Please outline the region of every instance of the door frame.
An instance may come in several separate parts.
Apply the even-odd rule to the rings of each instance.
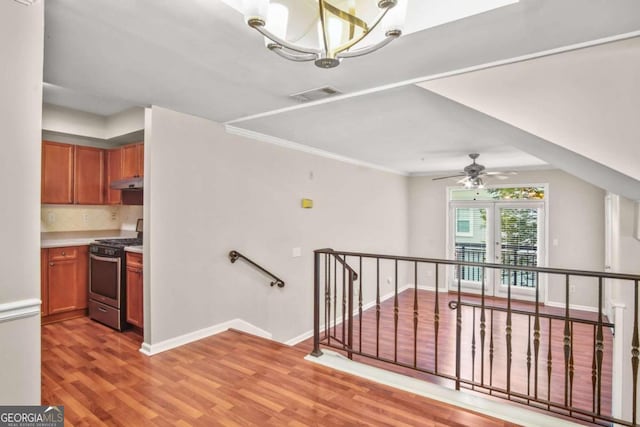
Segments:
[[[544,200],[526,200],[494,201],[488,200],[452,201],[452,191],[466,189],[461,186],[446,186],[446,208],[445,247],[447,259],[455,259],[453,239],[454,234],[455,219],[452,215],[453,207],[455,202],[455,207],[482,207],[489,205],[501,204],[505,203],[516,207],[537,204],[542,208],[542,230],[538,230],[538,245],[543,248],[538,257],[538,266],[543,267],[548,266],[549,256],[549,207],[550,191],[548,183],[514,183],[490,185],[493,188],[540,187],[544,189]],[[547,290],[548,278],[543,274],[538,280],[538,301],[544,305],[547,301]],[[491,240],[495,239],[495,229],[498,219],[494,217],[497,210],[492,207],[491,212],[487,211],[487,225]],[[455,274],[452,267],[446,269],[445,279],[446,283],[444,290],[449,291],[457,291],[457,281],[454,280]],[[535,301],[535,294],[527,290],[512,288],[512,298],[524,300]],[[460,289],[464,292],[480,294],[481,290],[479,285],[471,286],[463,283]],[[499,287],[499,270],[495,270],[494,275],[491,279],[495,287]],[[494,292],[497,297],[506,297],[506,291],[503,296],[499,292]],[[488,296],[488,285],[485,280],[485,291]],[[491,247],[491,253],[495,257],[495,249]],[[488,251],[487,259],[489,259],[489,249]],[[494,241],[492,246],[496,247]]]

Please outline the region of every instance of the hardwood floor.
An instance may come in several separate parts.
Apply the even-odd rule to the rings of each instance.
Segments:
[[[398,324],[397,347],[395,343],[394,298],[388,299],[381,304],[378,348],[376,348],[376,307],[363,311],[362,323],[357,315],[354,319],[354,349],[362,353],[381,357],[430,371],[436,371],[436,359],[434,323],[435,292],[421,290],[417,291],[417,345],[414,349],[414,292],[412,288],[398,294]],[[484,370],[481,370],[480,310],[465,306],[462,312],[461,378],[483,383],[506,389],[507,385],[506,313],[496,311],[492,319],[490,313],[486,312],[486,335],[484,347]],[[563,334],[564,320],[541,319],[540,342],[538,361],[538,396],[563,405],[565,388]],[[535,359],[533,345],[533,320],[522,314],[512,314],[512,358],[510,384],[511,391],[533,396],[535,388]],[[568,395],[568,406],[589,411],[593,409],[592,372],[593,340],[594,327],[576,322],[573,326],[574,379],[572,393]],[[440,293],[439,298],[439,319],[437,365],[438,373],[455,376],[456,332],[456,312],[448,307],[447,303],[457,298],[455,294]],[[610,329],[604,327],[604,343],[605,353],[602,366],[601,414],[610,415],[611,402],[612,348],[613,337]],[[355,355],[354,360],[446,386],[454,386],[451,380]],[[514,301],[511,308],[534,312],[534,303]],[[487,298],[486,304],[504,308],[506,302],[503,298]],[[572,311],[571,316],[596,321],[596,314]],[[542,306],[540,311],[547,314],[564,315],[563,309]],[[312,338],[297,345],[301,350],[312,351]],[[471,303],[479,303],[479,296],[463,295],[462,300]],[[340,322],[331,334],[342,340],[342,326]],[[490,363],[490,337],[493,333],[493,364]],[[529,373],[527,369],[527,349],[531,351]],[[339,319],[341,304],[338,296]]]
[[[507,426],[511,424],[381,385],[303,360],[307,351],[233,331],[228,331],[148,358],[139,352],[140,338],[132,333],[119,333],[85,318],[42,326],[42,404],[65,405],[66,426],[89,426],[112,425],[133,426],[156,425],[165,426],[214,425],[231,426],[375,425],[448,426]]]

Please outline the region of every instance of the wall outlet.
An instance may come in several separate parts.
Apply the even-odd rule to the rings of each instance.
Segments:
[[[113,209],[111,212],[111,219],[112,221],[116,221],[117,219],[117,215],[118,213],[116,209]]]
[[[570,294],[574,294],[576,290],[575,284],[570,284],[569,287],[569,292]]]
[[[389,285],[391,285],[393,282],[393,280],[391,276],[388,276],[386,279],[386,283]]]
[[[46,219],[47,224],[51,225],[55,224],[56,220],[56,214],[53,212],[48,212]]]
[[[85,225],[88,225],[89,223],[89,214],[85,212],[85,213],[82,214],[83,221]]]

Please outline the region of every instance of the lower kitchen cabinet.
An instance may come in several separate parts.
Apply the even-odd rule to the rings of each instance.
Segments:
[[[42,322],[46,323],[86,315],[88,304],[88,246],[74,246],[68,247],[41,249],[41,266]]]
[[[129,324],[143,329],[143,261],[142,254],[137,253],[127,252],[126,257],[126,282],[127,286],[126,293],[127,297],[126,306],[126,319]]]

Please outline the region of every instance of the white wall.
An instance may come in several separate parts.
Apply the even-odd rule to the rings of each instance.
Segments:
[[[145,134],[145,240],[145,275],[147,322],[145,342],[152,344],[238,317],[273,334],[273,339],[285,341],[312,328],[313,249],[325,247],[381,253],[406,254],[408,249],[407,181],[405,177],[340,162],[228,134],[221,124],[155,107],[148,112]],[[286,288],[269,288],[270,280],[241,261],[231,265],[226,254],[233,249],[242,252],[284,279]],[[301,198],[313,198],[314,209],[301,209]],[[302,257],[292,258],[293,247],[302,248]]]
[[[82,136],[92,138],[105,139],[106,117],[86,112],[83,112],[65,107],[48,104],[44,104],[42,111],[42,130]]]
[[[507,181],[501,181],[500,184],[514,184],[549,183],[547,215],[549,243],[548,248],[549,267],[594,270],[602,270],[604,259],[604,191],[568,174],[558,170],[521,172]],[[411,255],[421,257],[447,258],[446,247],[447,186],[452,186],[452,182],[447,180],[433,181],[431,176],[409,178],[409,245]],[[593,307],[598,304],[592,285],[576,279],[576,292],[571,296],[573,304]],[[549,283],[549,301],[554,302],[564,302],[564,290],[558,282]],[[552,244],[553,240],[557,240],[557,247]]]
[[[97,139],[100,140],[107,140],[144,129],[144,109],[136,107],[128,109],[116,114],[109,116],[104,116],[76,110],[70,108],[48,104],[44,104],[42,112],[42,129],[46,131]]]
[[[44,8],[42,2],[26,7],[12,1],[1,1],[0,6],[0,51],[3,57],[0,75],[0,141],[3,150],[0,159],[0,197],[5,203],[0,212],[0,235],[4,244],[0,250],[0,339],[2,349],[0,353],[0,405],[15,404],[40,404],[40,327],[39,323],[40,271],[39,259],[40,165],[40,149],[42,90]]]

